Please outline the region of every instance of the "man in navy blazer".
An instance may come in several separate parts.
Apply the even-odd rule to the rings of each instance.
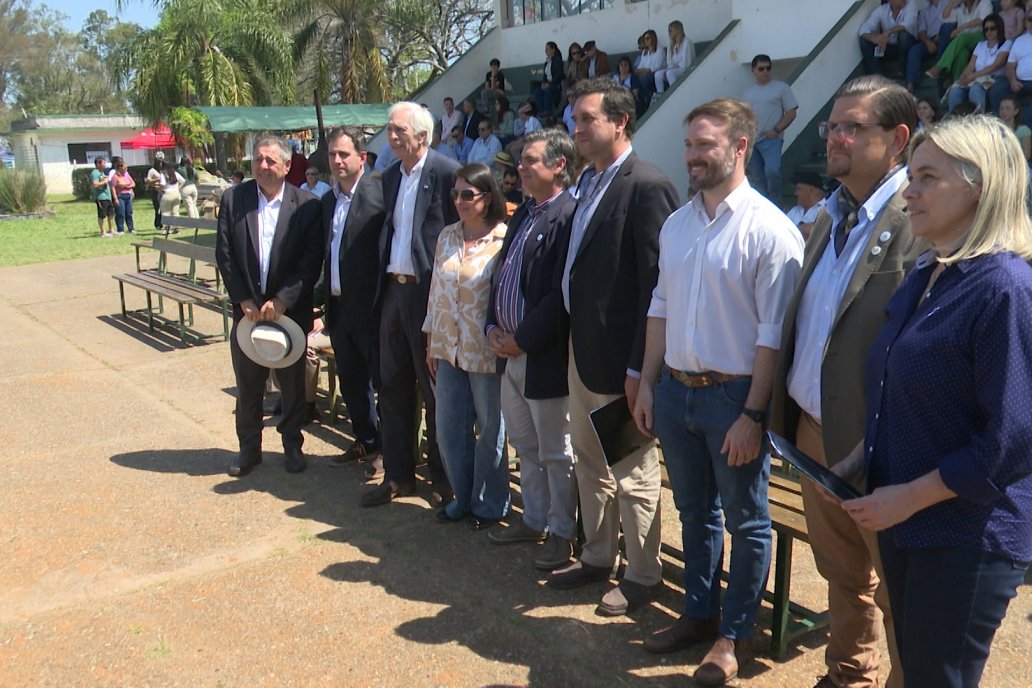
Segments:
[[[230,476],[244,476],[261,462],[262,404],[269,369],[249,359],[237,345],[236,331],[243,317],[255,321],[273,321],[285,315],[297,322],[306,334],[313,328],[313,290],[322,266],[323,244],[320,201],[313,195],[284,182],[290,167],[291,147],[278,137],[266,136],[256,141],[252,159],[253,180],[231,188],[222,196],[217,228],[216,260],[233,307],[234,323],[230,346],[237,386],[236,427],[240,452],[229,469]],[[302,429],[308,417],[305,395],[305,359],[303,355],[295,364],[277,370],[277,380],[282,392],[282,418],[277,428],[282,437],[286,469],[291,473],[305,470]]]
[[[380,276],[377,300],[381,306],[380,351],[381,388],[379,396],[383,436],[382,455],[385,473],[382,485],[362,495],[362,506],[386,505],[396,497],[414,493],[418,421],[417,388],[425,406],[430,480],[434,485],[433,500],[439,503],[450,501],[452,494],[437,445],[434,390],[426,363],[426,339],[421,329],[426,315],[430,281],[438,237],[443,227],[459,219],[450,195],[459,163],[430,149],[429,144],[434,125],[432,115],[415,102],[398,102],[388,112],[387,138],[398,160],[383,173],[382,183],[386,220],[380,236]]]
[[[322,198],[322,215],[325,238],[325,274],[327,327],[335,357],[341,396],[347,408],[355,440],[343,454],[329,460],[332,467],[358,459],[373,460],[380,454],[381,444],[379,422],[374,399],[374,389],[379,388],[379,314],[375,304],[376,291],[380,280],[379,240],[386,216],[380,181],[365,173],[366,151],[364,137],[359,129],[352,127],[332,129],[328,135],[328,157],[335,184]]]
[[[571,329],[571,358],[569,367],[571,434],[577,461],[575,465],[586,542],[578,562],[552,573],[548,582],[552,588],[565,589],[610,579],[620,559],[619,540],[622,523],[628,563],[623,580],[603,597],[598,612],[607,615],[623,615],[650,600],[662,590],[659,505],[661,475],[657,450],[653,444],[609,466],[593,429],[588,412],[626,396],[629,412],[634,408],[643,358],[646,317],[658,276],[658,235],[665,218],[678,207],[678,195],[669,180],[654,166],[636,157],[630,144],[636,121],[634,94],[607,76],[578,82],[574,89],[575,138],[580,155],[590,164],[581,176],[577,209],[571,221],[571,237],[561,283]]]
[[[521,487],[524,505],[522,518],[506,529],[492,532],[488,537],[494,544],[537,542],[548,536],[535,558],[535,567],[546,571],[565,565],[571,558],[576,530],[577,493],[569,431],[567,368],[568,354],[568,322],[557,280],[564,262],[570,227],[567,225],[577,203],[566,189],[571,184],[576,151],[570,136],[556,128],[528,133],[519,166],[525,191],[533,197],[513,213],[494,274],[485,330],[498,359],[502,375],[501,404],[508,436],[521,460]]]

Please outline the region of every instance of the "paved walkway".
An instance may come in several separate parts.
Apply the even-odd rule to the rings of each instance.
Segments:
[[[297,476],[284,473],[274,431],[266,432],[266,463],[240,481],[224,475],[234,447],[232,375],[226,343],[180,348],[172,333],[149,336],[141,323],[122,324],[113,273],[133,269],[131,256],[0,269],[0,405],[6,411],[0,439],[0,686],[682,686],[687,685],[705,647],[658,659],[641,650],[642,638],[674,617],[680,601],[677,589],[631,618],[607,620],[592,613],[603,586],[562,594],[542,586],[530,549],[491,547],[484,534],[434,522],[425,491],[383,509],[360,510],[361,466],[331,469],[323,459],[346,444],[344,422],[314,426],[308,437],[309,470]],[[1032,593],[1024,587],[1000,632],[983,686],[1032,686]],[[783,663],[762,655],[734,685],[810,687],[822,670],[823,633],[806,636]],[[795,597],[816,608],[825,592],[803,545],[796,552]],[[667,542],[677,541],[676,513],[667,502],[664,523]],[[206,314],[199,323],[208,331],[220,331],[219,321]],[[143,306],[143,292],[128,290],[130,306]],[[766,638],[770,609],[765,606],[761,620]]]

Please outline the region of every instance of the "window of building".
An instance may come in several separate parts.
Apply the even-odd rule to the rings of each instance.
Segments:
[[[512,14],[512,25],[519,26],[571,16],[613,7],[613,0],[509,0]]]
[[[74,164],[91,164],[97,156],[103,156],[109,161],[111,157],[111,146],[110,142],[93,142],[91,143],[71,143],[67,144],[69,163]]]

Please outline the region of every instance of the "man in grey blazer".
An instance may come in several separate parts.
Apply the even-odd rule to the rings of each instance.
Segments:
[[[771,428],[829,467],[845,458],[863,438],[866,415],[864,383],[867,354],[884,321],[884,307],[922,247],[913,239],[901,192],[906,183],[905,155],[910,135],[916,125],[916,103],[903,87],[876,75],[848,81],[836,94],[829,121],[821,124],[820,135],[827,140],[827,173],[842,182],[818,217],[806,247],[800,283],[785,313],[779,361],[775,372]],[[828,673],[817,686],[877,686],[880,660],[878,649],[879,619],[883,613],[892,664],[897,667],[895,641],[887,596],[879,584],[880,562],[875,534],[858,527],[838,505],[827,502],[813,483],[803,480],[803,498],[812,551],[819,571],[828,581],[831,637],[826,653]],[[890,688],[902,685],[902,674],[895,667],[884,684]]]
[[[459,163],[432,150],[429,145],[434,125],[432,115],[417,103],[399,102],[388,111],[387,138],[398,160],[386,169],[381,180],[386,218],[380,237],[379,285],[376,301],[381,310],[380,339],[380,404],[383,442],[382,453],[385,475],[382,484],[361,496],[362,506],[386,505],[396,497],[414,494],[418,419],[417,401],[420,395],[425,406],[429,473],[433,488],[432,500],[440,504],[451,500],[452,493],[437,446],[434,390],[426,364],[426,340],[421,328],[426,315],[430,281],[438,237],[443,227],[459,219],[450,195]]]
[[[291,150],[284,140],[269,136],[257,139],[251,160],[254,180],[237,186],[222,195],[217,229],[216,260],[235,312],[230,347],[237,386],[236,427],[240,452],[229,469],[230,476],[244,476],[261,463],[262,401],[269,370],[248,358],[237,343],[236,331],[242,319],[271,322],[285,315],[297,322],[304,332],[310,332],[313,322],[313,290],[321,269],[323,245],[320,201],[313,195],[284,182],[290,167]],[[285,453],[285,468],[290,472],[302,472],[307,465],[301,450],[303,439],[301,430],[308,417],[305,395],[305,359],[303,355],[295,364],[276,370],[277,381],[282,391],[282,417],[278,426]]]

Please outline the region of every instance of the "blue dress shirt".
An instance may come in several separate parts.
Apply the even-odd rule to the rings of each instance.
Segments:
[[[1032,269],[1014,254],[1001,253],[960,261],[945,268],[923,302],[917,306],[936,263],[927,253],[907,276],[887,306],[887,320],[869,354],[867,378],[868,416],[865,436],[869,491],[881,486],[907,483],[938,468],[944,482],[958,496],[924,509],[887,531],[899,548],[961,547],[975,548],[1023,562],[1032,561]]]

